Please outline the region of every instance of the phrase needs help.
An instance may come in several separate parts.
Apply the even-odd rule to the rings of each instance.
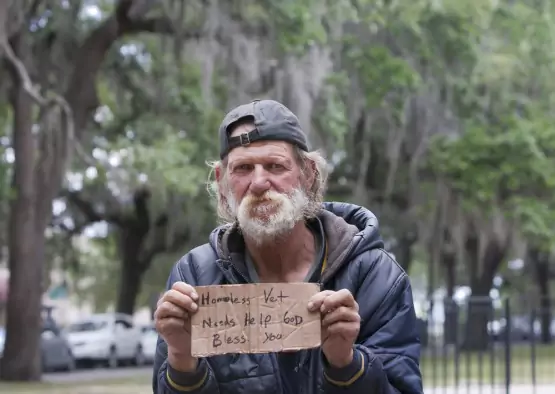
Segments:
[[[192,353],[196,357],[230,353],[263,353],[316,347],[320,345],[320,317],[318,313],[310,313],[307,308],[308,299],[320,290],[317,284],[306,283],[291,283],[287,284],[256,284],[209,286],[200,286],[195,289],[199,295],[199,310],[192,318]]]

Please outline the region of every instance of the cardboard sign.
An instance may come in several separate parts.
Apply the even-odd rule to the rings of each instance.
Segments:
[[[261,353],[317,347],[321,345],[321,322],[319,312],[310,313],[307,308],[309,298],[320,291],[319,285],[311,283],[279,283],[277,284],[257,284],[200,286],[195,288],[199,296],[197,313],[192,316],[192,356],[199,357],[230,353]]]

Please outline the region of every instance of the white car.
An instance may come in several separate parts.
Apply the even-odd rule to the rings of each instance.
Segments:
[[[142,332],[142,345],[145,361],[149,363],[153,363],[155,358],[157,339],[158,339],[158,335],[154,326],[152,325],[148,325],[141,328]]]
[[[136,365],[143,365],[145,361],[143,349],[141,331],[139,327],[134,325],[132,317],[128,315],[115,313],[93,315],[70,325],[66,331],[68,340],[75,360],[81,362],[85,361],[106,363],[109,367],[114,368],[123,362],[130,362]]]

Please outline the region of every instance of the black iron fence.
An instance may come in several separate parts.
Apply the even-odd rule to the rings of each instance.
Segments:
[[[426,320],[420,320],[421,330],[422,351],[421,366],[426,394],[474,393],[541,394],[555,394],[555,327],[554,310],[551,299],[533,300],[523,298],[518,299],[493,300],[488,297],[472,297],[462,303],[450,299],[430,304],[430,311]]]

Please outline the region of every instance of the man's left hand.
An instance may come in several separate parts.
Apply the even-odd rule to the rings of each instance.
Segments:
[[[353,347],[360,330],[360,317],[358,313],[359,307],[350,291],[345,289],[336,292],[327,290],[318,293],[309,299],[308,308],[311,311],[319,311],[322,315],[322,341],[321,348],[327,360],[333,367],[340,368],[347,366],[353,361]]]

